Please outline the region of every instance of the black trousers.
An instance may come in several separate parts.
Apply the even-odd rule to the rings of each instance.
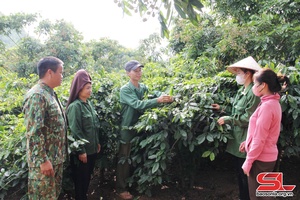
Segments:
[[[78,200],[87,200],[87,194],[92,174],[94,169],[95,163],[97,156],[96,152],[95,154],[87,155],[87,163],[84,163],[78,159],[78,155],[74,154],[70,156],[70,160],[72,171],[72,177],[74,182],[75,190],[75,199]]]
[[[248,177],[249,189],[251,200],[258,200],[256,199],[263,200],[267,200],[276,199],[273,197],[256,197],[256,189],[258,188],[259,184],[256,179],[257,175],[262,172],[273,172],[276,162],[277,161],[269,162],[264,162],[256,160],[257,161],[254,161]]]
[[[239,189],[239,199],[242,200],[250,200],[249,193],[248,184],[248,180],[247,175],[245,175],[242,168],[241,168],[244,162],[245,162],[245,158],[241,158],[234,156],[234,164],[237,176]]]

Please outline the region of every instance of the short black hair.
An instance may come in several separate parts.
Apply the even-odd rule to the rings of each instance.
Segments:
[[[60,59],[52,56],[48,56],[43,58],[38,62],[37,67],[37,72],[39,76],[40,79],[43,78],[48,70],[49,69],[50,69],[54,72],[56,72],[59,66],[65,64]]]

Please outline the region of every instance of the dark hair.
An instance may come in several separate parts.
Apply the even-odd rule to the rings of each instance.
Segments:
[[[37,65],[37,72],[39,76],[40,79],[43,78],[48,70],[49,69],[51,69],[54,73],[58,69],[59,65],[63,65],[63,61],[57,58],[52,56],[47,56],[49,57],[45,57],[40,60]]]
[[[281,91],[282,87],[283,86],[279,83],[286,83],[287,85],[289,84],[289,80],[287,76],[283,75],[278,75],[272,70],[267,68],[259,71],[254,75],[257,82],[260,83],[264,83],[268,84],[269,90],[272,92],[277,92]]]
[[[255,72],[254,70],[244,68],[240,68],[240,71],[241,69],[244,73],[249,72],[253,75]]]

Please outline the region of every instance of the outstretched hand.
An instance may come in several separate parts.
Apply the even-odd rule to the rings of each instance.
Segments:
[[[220,105],[218,104],[211,104],[212,109],[215,110],[219,110],[220,109]]]
[[[161,95],[157,100],[158,103],[169,103],[173,102],[173,97],[169,95]]]
[[[225,124],[225,121],[223,117],[220,117],[217,121],[218,124],[221,125]]]

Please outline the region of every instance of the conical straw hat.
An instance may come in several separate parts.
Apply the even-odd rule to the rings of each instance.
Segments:
[[[235,74],[237,73],[237,69],[242,68],[248,69],[252,70],[257,71],[261,69],[262,69],[259,65],[253,58],[254,57],[249,56],[249,57],[243,59],[227,67],[227,70],[232,73]]]

